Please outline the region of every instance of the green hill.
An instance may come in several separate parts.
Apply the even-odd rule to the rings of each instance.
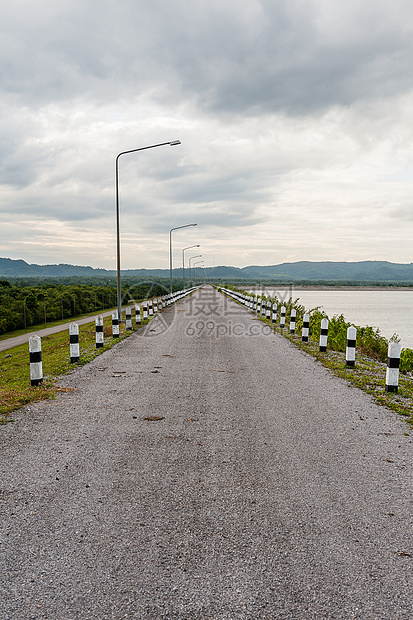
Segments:
[[[294,282],[319,283],[372,283],[413,284],[413,263],[407,264],[393,263],[385,261],[336,262],[326,261],[319,262],[300,261],[293,263],[284,263],[276,265],[264,266],[255,265],[242,268],[227,266],[219,266],[199,269],[198,274],[211,280],[258,281]],[[0,277],[19,278],[35,277],[40,278],[87,277],[116,277],[116,270],[95,269],[89,266],[78,266],[66,264],[43,265],[29,264],[23,260],[15,260],[7,258],[0,258]],[[122,271],[122,276],[136,276],[148,279],[158,277],[169,278],[169,269],[134,269]],[[173,277],[182,277],[182,268],[173,269]],[[188,269],[185,277],[189,277]]]

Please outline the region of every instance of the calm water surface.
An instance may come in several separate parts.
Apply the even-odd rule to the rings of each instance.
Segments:
[[[382,335],[389,339],[395,332],[399,335],[401,347],[413,348],[413,289],[388,289],[384,290],[368,289],[345,290],[338,288],[334,288],[327,290],[302,289],[294,287],[277,289],[266,287],[264,294],[270,295],[275,294],[282,299],[288,299],[291,295],[292,299],[299,299],[301,303],[308,311],[320,305],[330,318],[331,316],[343,314],[346,320],[360,326],[370,326],[379,328]]]

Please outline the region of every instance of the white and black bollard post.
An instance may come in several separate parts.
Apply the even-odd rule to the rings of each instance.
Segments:
[[[95,322],[96,344],[96,348],[100,348],[104,346],[104,342],[103,321],[103,317],[100,315],[95,318]]]
[[[117,310],[112,313],[112,337],[117,338],[119,337],[119,323],[118,312]]]
[[[154,314],[157,314],[158,312],[158,300],[156,297],[154,300]]]
[[[272,306],[272,323],[276,323],[277,319],[277,302],[274,302]]]
[[[148,317],[148,304],[149,303],[145,302],[143,304],[143,320],[146,320]]]
[[[296,309],[292,308],[291,310],[290,317],[290,333],[293,334],[295,333],[296,325]]]
[[[267,302],[266,317],[266,319],[269,320],[271,319],[271,302],[269,299]]]
[[[148,303],[149,309],[149,316],[153,316],[154,312],[153,311],[153,301],[151,298]]]
[[[355,360],[356,342],[357,330],[354,326],[350,326],[347,330],[346,354],[346,366],[351,367],[355,367]]]
[[[132,330],[132,311],[131,307],[127,307],[126,310],[126,329],[128,330]]]
[[[309,327],[310,315],[306,312],[303,317],[302,336],[302,341],[304,342],[308,342],[309,336]]]
[[[388,357],[387,364],[386,377],[385,392],[398,392],[399,372],[401,349],[401,345],[396,342],[390,342],[388,349]]]
[[[320,352],[324,352],[327,350],[328,334],[328,328],[329,322],[327,318],[323,318],[321,321],[320,337],[319,344],[319,348]]]
[[[259,298],[257,300],[257,311],[256,309],[257,315],[260,315],[261,311],[261,304],[262,300],[263,299]]]
[[[262,298],[262,302],[261,315],[264,316],[265,316],[266,312],[266,298],[264,298],[263,300]]]
[[[141,309],[139,305],[137,303],[135,306],[135,318],[136,324],[138,327],[141,323]]]
[[[69,323],[69,331],[70,353],[70,363],[77,363],[80,357],[79,338],[79,325],[76,323]]]
[[[285,326],[285,322],[286,310],[285,306],[282,306],[280,312],[280,327],[282,330]]]
[[[43,382],[43,377],[42,362],[41,339],[39,336],[36,335],[29,338],[29,344],[30,372],[31,386],[36,386]]]

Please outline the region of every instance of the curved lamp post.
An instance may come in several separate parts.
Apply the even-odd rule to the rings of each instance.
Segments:
[[[200,255],[196,255],[189,258],[189,272],[190,286],[192,283],[192,279],[191,264],[191,260],[192,260],[196,258],[202,257],[201,253]]]
[[[173,228],[169,231],[169,259],[170,281],[170,294],[172,294],[172,231],[184,228],[195,226],[198,224],[194,223]]]
[[[197,262],[193,264],[193,268],[194,267],[197,265],[204,263],[204,260],[200,261],[197,261]],[[195,275],[195,284],[197,284],[198,277],[197,274],[197,270],[196,268]]]
[[[116,219],[117,241],[117,296],[118,314],[119,322],[121,319],[121,287],[120,264],[120,228],[119,205],[119,177],[118,164],[120,156],[126,154],[140,151],[154,148],[166,145],[173,146],[181,144],[180,140],[176,140],[143,147],[124,151],[118,154],[116,158]]]
[[[184,271],[185,267],[184,256],[184,252],[188,249],[196,247],[200,247],[200,245],[198,244],[196,245],[189,246],[187,247],[182,249],[182,264],[183,282],[183,290],[185,290],[185,278]]]

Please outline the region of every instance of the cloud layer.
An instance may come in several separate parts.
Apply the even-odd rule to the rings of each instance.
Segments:
[[[0,224],[0,255],[36,263],[65,262],[113,268],[115,259],[115,157],[121,151],[180,138],[183,144],[123,156],[119,161],[123,268],[167,267],[169,228],[196,221],[199,226],[174,233],[175,261],[179,261],[181,247],[201,243],[205,264],[268,264],[299,260],[352,260],[379,259],[411,263],[413,165],[412,105],[413,9],[409,2],[314,0],[229,0],[225,1],[146,0],[19,0],[0,9]]]

